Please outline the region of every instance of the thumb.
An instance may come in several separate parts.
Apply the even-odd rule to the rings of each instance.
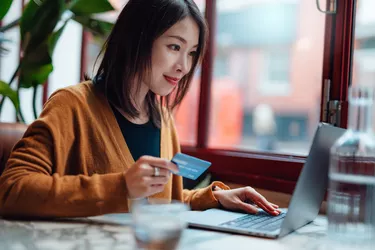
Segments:
[[[258,213],[258,209],[254,206],[247,203],[245,203],[241,201],[239,204],[239,208],[244,211],[251,214],[256,214]]]

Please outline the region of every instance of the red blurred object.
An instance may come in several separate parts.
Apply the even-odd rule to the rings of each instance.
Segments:
[[[222,146],[229,147],[237,146],[240,143],[242,135],[243,109],[242,95],[237,83],[229,79],[219,79],[213,81],[212,96],[213,103],[211,104],[210,123],[210,128],[209,147],[218,147]],[[195,78],[188,93],[176,113],[176,124],[181,144],[195,146],[197,133],[197,124],[199,85],[199,79]]]

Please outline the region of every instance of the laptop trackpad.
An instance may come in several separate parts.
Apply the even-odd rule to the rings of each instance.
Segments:
[[[194,213],[189,214],[187,217],[187,221],[190,223],[195,224],[216,225],[222,224],[222,223],[236,219],[245,215],[246,215],[246,213],[242,213],[234,212],[218,209],[209,209],[202,212]]]

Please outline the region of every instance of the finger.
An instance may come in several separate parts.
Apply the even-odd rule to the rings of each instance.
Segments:
[[[143,163],[140,166],[141,171],[142,169],[142,175],[150,176],[154,176],[155,172],[155,167],[148,165],[150,164]],[[159,169],[159,176],[163,176],[168,177],[170,176],[170,171],[166,169],[160,168]]]
[[[162,177],[168,177],[169,179],[171,172],[171,171],[166,169],[159,168],[159,175],[157,176]],[[150,166],[151,169],[149,174],[150,176],[154,176],[155,172],[155,167],[151,166]]]
[[[260,200],[255,203],[261,208],[267,212],[271,214],[275,214],[274,213],[276,210],[268,201],[264,199],[265,200]]]
[[[259,204],[260,209],[261,208],[268,213],[275,216],[280,214],[281,213],[277,210],[274,210],[270,211],[266,209],[266,208],[263,204]]]
[[[241,203],[238,203],[239,209],[240,209],[248,213],[252,214],[256,214],[258,213],[258,209],[255,207],[249,204],[243,202],[239,202]]]
[[[157,184],[155,185],[151,185],[151,189],[150,193],[152,194],[159,193],[163,191],[165,187],[164,185]]]
[[[164,184],[168,183],[169,179],[168,177],[160,176],[156,177],[151,177],[149,181],[147,183],[150,185],[166,185]]]
[[[271,212],[275,210],[275,209],[263,196],[253,189],[252,188],[252,192],[249,194],[252,195],[251,199],[259,206],[266,211],[270,213]]]
[[[270,202],[271,205],[275,208],[279,208],[279,206]]]
[[[142,163],[145,163],[150,165],[154,167],[157,167],[169,170],[173,172],[178,172],[178,168],[175,164],[168,160],[156,157],[148,156],[143,156],[138,160]]]
[[[164,169],[160,169],[159,173],[161,173],[158,175],[163,176],[169,178],[170,178],[171,174],[171,171]]]

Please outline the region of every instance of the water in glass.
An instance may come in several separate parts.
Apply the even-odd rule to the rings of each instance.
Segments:
[[[183,212],[188,211],[188,206],[178,202],[169,203],[170,201],[161,204],[159,199],[156,204],[154,199],[153,202],[146,201],[133,205],[132,211],[133,223],[133,230],[136,242],[137,249],[158,250],[176,250],[184,228],[186,227],[186,223],[182,217]]]

